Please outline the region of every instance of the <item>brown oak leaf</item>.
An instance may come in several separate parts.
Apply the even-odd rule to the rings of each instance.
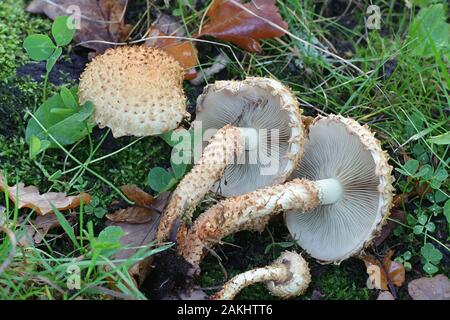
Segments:
[[[160,195],[152,204],[154,210],[146,207],[134,206],[126,209],[122,209],[113,214],[107,215],[108,220],[107,225],[112,226],[119,226],[124,231],[125,235],[121,237],[120,241],[122,246],[127,248],[121,250],[114,255],[114,259],[126,259],[130,257],[142,246],[151,244],[154,240],[161,216],[160,214],[169,198],[170,193],[167,192]],[[130,275],[135,279],[137,286],[141,285],[150,271],[151,270],[152,256],[147,258],[134,264],[129,270]]]
[[[123,17],[128,0],[101,0],[97,1],[91,0],[54,0],[50,1],[42,0],[33,0],[27,7],[28,12],[40,14],[43,13],[52,19],[62,15],[73,16],[80,19],[79,27],[75,35],[75,42],[80,43],[85,47],[94,50],[99,54],[103,53],[108,48],[114,47],[114,45],[105,43],[98,42],[82,43],[91,40],[96,40],[110,42],[120,42],[125,41],[133,26],[124,23]],[[77,11],[70,11],[75,8],[79,8],[79,16],[77,16]]]
[[[282,18],[275,4],[276,0],[254,0],[244,4],[242,0],[214,0],[207,13],[209,20],[201,29],[198,36],[209,35],[222,40],[231,42],[244,49],[250,52],[261,52],[261,46],[258,40],[284,36],[285,32],[274,26],[274,24],[286,30],[288,26]]]
[[[88,204],[91,200],[90,194],[85,193],[75,196],[68,196],[64,193],[51,192],[44,194],[40,194],[39,190],[34,186],[25,186],[24,183],[20,183],[14,186],[10,187],[6,185],[5,180],[2,174],[0,174],[0,191],[8,190],[8,195],[10,200],[17,204],[19,209],[24,208],[30,208],[40,215],[44,215],[53,212],[52,205],[61,212],[79,207],[82,199],[84,204]]]
[[[368,287],[386,291],[390,289],[393,289],[392,285],[399,287],[404,283],[405,279],[405,271],[404,267],[401,263],[393,261],[391,259],[395,251],[390,250],[383,258],[381,261],[373,256],[366,255],[361,257],[366,266],[369,277],[367,283]]]
[[[198,63],[198,53],[196,48],[191,41],[181,41],[175,38],[154,38],[157,37],[164,37],[168,35],[160,30],[157,26],[152,26],[148,32],[148,37],[153,39],[146,40],[146,45],[152,47],[160,48],[177,60],[186,71],[185,76],[185,80],[190,80],[195,78],[197,74],[195,67]]]

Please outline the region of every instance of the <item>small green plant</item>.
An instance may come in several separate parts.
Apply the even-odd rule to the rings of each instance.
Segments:
[[[148,175],[148,185],[155,191],[159,193],[171,190],[176,186],[190,168],[191,166],[184,161],[180,163],[175,163],[172,158],[170,161],[171,167],[167,170],[161,167],[156,167],[151,169]],[[192,131],[187,131],[190,137],[191,144],[189,146],[183,145],[182,149],[179,144],[181,139],[175,140],[172,135],[172,132],[166,133],[160,136],[162,139],[173,148],[172,154],[178,153],[180,160],[185,155],[192,154],[193,136]]]
[[[404,266],[405,270],[409,271],[413,268],[412,267],[410,260],[412,258],[412,254],[411,251],[407,250],[399,256],[394,259],[395,261],[400,263]]]
[[[59,16],[55,20],[52,26],[52,31],[53,41],[48,35],[40,34],[34,34],[27,37],[24,42],[24,47],[31,59],[38,61],[46,61],[46,73],[44,83],[43,103],[34,113],[28,124],[26,131],[26,140],[30,148],[29,152],[32,159],[42,152],[49,148],[58,148],[58,143],[63,146],[75,143],[90,133],[93,127],[92,123],[88,121],[93,112],[93,103],[87,102],[81,107],[76,98],[76,88],[69,89],[65,87],[61,88],[59,93],[47,100],[47,88],[49,75],[57,61],[61,57],[62,51],[62,47],[68,45],[73,39],[76,30],[70,25],[68,16]]]
[[[95,196],[95,197],[92,198],[91,202],[87,205],[85,207],[85,213],[89,215],[94,215],[98,218],[100,219],[104,217],[108,211],[108,210],[101,206],[99,205],[101,204],[99,198]]]
[[[420,252],[423,259],[422,264],[423,262],[423,269],[427,274],[432,275],[438,272],[439,270],[438,266],[443,257],[442,253],[437,249],[435,247],[432,243],[427,243],[421,248]]]
[[[443,214],[449,222],[450,201],[448,195],[445,191],[448,187],[448,173],[444,166],[433,168],[428,159],[421,157],[421,148],[415,146],[413,153],[422,160],[410,159],[396,171],[407,177],[407,180],[400,184],[402,192],[407,194],[413,191],[414,188],[421,188],[421,191],[413,201],[414,208],[413,213],[407,212],[406,215],[407,227],[411,229],[412,233],[409,238],[410,243],[417,237],[423,238],[423,244],[420,249],[420,256],[423,270],[428,274],[432,275],[439,271],[439,266],[442,259],[442,253],[431,243],[426,240],[430,239],[441,245],[446,250],[450,249],[433,235],[437,228],[432,219]],[[412,256],[411,251],[407,251],[397,258],[399,262],[403,263],[406,269],[410,268],[411,264],[409,261]],[[400,235],[400,229],[396,229],[393,234]]]
[[[412,52],[415,55],[425,57],[430,57],[434,55],[432,46],[434,46],[437,51],[449,49],[450,43],[450,25],[446,21],[446,7],[441,3],[438,4],[435,4],[422,8],[414,19],[409,29],[408,37],[415,41],[411,44]]]

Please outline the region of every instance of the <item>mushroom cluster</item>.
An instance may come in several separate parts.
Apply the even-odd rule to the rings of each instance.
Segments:
[[[309,255],[322,263],[338,263],[363,251],[379,231],[389,215],[393,200],[392,168],[388,163],[388,157],[370,129],[340,115],[319,116],[305,127],[297,99],[285,85],[273,79],[252,77],[242,81],[219,81],[206,87],[197,100],[196,120],[192,125],[192,129],[213,130],[211,137],[204,142],[202,155],[199,160],[177,186],[163,212],[156,236],[158,242],[176,239],[178,254],[191,265],[190,276],[200,274],[200,264],[206,253],[226,236],[243,230],[262,231],[272,216],[283,212],[286,226],[292,237]],[[82,75],[79,88],[79,102],[92,101],[95,107],[94,119],[100,127],[110,127],[115,138],[126,135],[144,136],[160,134],[177,128],[186,115],[186,100],[182,89],[183,70],[179,63],[162,51],[145,47],[125,46],[110,50],[93,60]],[[233,299],[244,287],[262,281],[271,293],[282,298],[294,297],[303,293],[309,285],[310,275],[307,262],[299,253],[285,251],[272,265],[247,271],[232,278],[212,299]],[[225,198],[202,213],[191,223],[193,211],[209,190]],[[259,153],[271,156],[277,163],[277,170],[264,173],[265,164]]]
[[[199,161],[178,185],[164,211],[156,238],[159,242],[173,238],[174,226],[180,225],[179,219],[183,217],[189,224],[195,207],[209,190],[226,197],[243,194],[262,187],[284,182],[297,166],[302,153],[306,135],[301,118],[301,112],[297,101],[289,89],[278,81],[272,79],[252,77],[242,81],[220,81],[207,86],[197,101],[196,121],[193,122],[193,130],[198,129],[206,133],[208,129],[216,133],[205,143],[205,148]],[[187,225],[181,224],[178,233],[178,238],[182,238]],[[271,162],[264,163],[268,156],[277,164],[275,168],[270,168]]]
[[[382,151],[380,144],[368,128],[359,125],[356,121],[339,116],[332,115],[327,117],[318,117],[309,127],[309,137],[302,160],[291,181],[273,186],[262,188],[246,194],[226,199],[213,206],[197,218],[185,237],[184,242],[178,245],[179,253],[194,266],[194,273],[199,273],[199,265],[207,250],[226,236],[242,230],[262,231],[268,221],[273,215],[284,212],[287,226],[294,239],[313,257],[324,263],[339,262],[358,253],[367,246],[386,220],[391,208],[393,192],[391,171],[392,167],[388,165],[386,153]]]

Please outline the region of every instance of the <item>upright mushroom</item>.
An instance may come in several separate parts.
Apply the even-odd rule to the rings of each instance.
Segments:
[[[259,282],[263,282],[271,293],[275,296],[285,299],[301,295],[308,288],[311,278],[307,262],[302,258],[300,254],[294,252],[284,251],[280,256],[272,265],[262,268],[253,269],[240,274],[234,277],[225,284],[222,290],[213,295],[210,299],[217,300],[232,300],[243,288]]]
[[[219,242],[224,237],[240,230],[262,230],[270,217],[282,211],[286,212],[286,222],[291,233],[303,248],[314,257],[324,262],[339,262],[359,252],[368,244],[385,221],[390,211],[393,194],[391,167],[388,163],[387,154],[381,149],[380,144],[368,127],[359,125],[356,121],[339,116],[331,115],[327,117],[318,117],[309,128],[309,137],[297,176],[318,180],[310,180],[296,178],[284,184],[264,188],[239,196],[226,199],[213,206],[198,217],[179,248],[179,253],[199,271],[199,265],[207,247]]]
[[[79,99],[81,103],[91,101],[94,105],[94,119],[98,124],[100,128],[110,127],[115,138],[127,135],[142,136],[157,135],[175,129],[187,114],[186,109],[186,102],[182,85],[184,70],[176,60],[162,50],[140,46],[120,46],[115,49],[109,49],[102,55],[96,57],[87,67],[81,76],[79,87]]]
[[[243,81],[219,81],[206,87],[203,94],[197,100],[197,118],[193,125],[195,131],[200,128],[205,131],[209,129],[219,129],[208,142],[200,160],[178,185],[164,211],[156,239],[162,242],[174,235],[174,227],[180,217],[184,215],[188,221],[197,204],[211,188],[215,191],[225,196],[244,193],[263,186],[284,182],[296,167],[301,156],[305,139],[305,134],[298,103],[290,90],[277,81],[269,78],[249,78]],[[184,224],[177,235],[182,238],[185,233]],[[270,160],[266,164],[263,160]]]

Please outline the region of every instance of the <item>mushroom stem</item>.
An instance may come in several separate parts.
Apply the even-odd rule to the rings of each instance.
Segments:
[[[341,184],[338,179],[332,178],[328,179],[318,180],[315,182],[319,190],[319,194],[320,202],[322,205],[334,204],[342,198],[343,194],[343,189]]]
[[[299,254],[295,252],[285,251],[270,266],[255,269],[245,272],[234,277],[223,286],[223,289],[211,297],[211,299],[218,300],[231,300],[244,288],[250,285],[260,282],[264,282],[268,290],[274,295],[278,297],[285,298],[295,297],[301,295],[308,288],[311,278],[309,268],[305,259]]]
[[[156,239],[159,243],[169,239],[174,238],[174,227],[179,218],[184,218],[189,222],[196,207],[203,197],[222,176],[227,165],[233,161],[239,152],[243,152],[244,148],[244,139],[239,128],[228,125],[219,130],[211,139],[209,143],[205,148],[202,156],[199,161],[186,176],[182,179],[173,193],[170,200],[165,209],[157,232]]]
[[[264,282],[272,281],[277,282],[285,282],[291,275],[288,269],[285,265],[277,263],[273,265],[262,268],[253,269],[240,274],[234,277],[230,280],[223,286],[222,290],[218,292],[211,297],[212,300],[233,300],[238,293],[244,288],[257,283]]]
[[[331,194],[330,190],[324,190],[323,185],[335,186],[335,183],[314,182],[303,179],[296,179],[286,183],[260,189],[246,194],[225,199],[210,208],[199,216],[185,236],[179,239],[178,246],[178,251],[194,268],[194,272],[199,272],[199,265],[203,257],[206,248],[219,242],[226,236],[236,232],[246,230],[263,231],[266,224],[272,216],[286,210],[296,210],[300,212],[307,212],[319,206],[325,197],[332,198],[327,194]]]

